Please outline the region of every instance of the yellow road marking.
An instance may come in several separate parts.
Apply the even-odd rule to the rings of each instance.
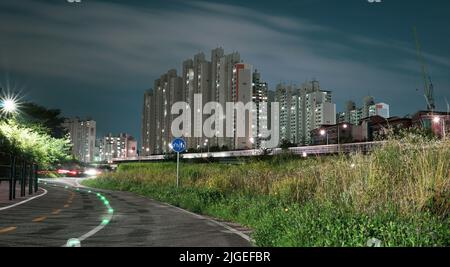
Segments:
[[[9,227],[5,228],[0,228],[0,234],[1,234],[13,231],[18,228],[16,227]]]
[[[72,192],[70,197],[68,198],[67,203],[70,204],[72,203],[75,196],[75,194],[76,193]],[[66,205],[65,207],[67,208]]]
[[[51,213],[54,215],[56,215],[60,213],[61,211],[61,209],[56,209]]]
[[[42,217],[38,217],[32,220],[34,222],[39,222],[43,221],[48,217],[44,216],[40,216]]]

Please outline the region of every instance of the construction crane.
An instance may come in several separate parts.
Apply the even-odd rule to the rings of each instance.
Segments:
[[[427,110],[430,111],[434,111],[435,109],[434,92],[434,87],[431,78],[432,77],[428,74],[424,58],[421,49],[422,51],[421,46],[418,35],[416,27],[414,27],[413,30],[415,38],[417,51],[418,59],[421,65],[421,70],[424,82],[424,94],[427,104]]]

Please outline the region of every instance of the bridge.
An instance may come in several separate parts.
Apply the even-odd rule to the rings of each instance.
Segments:
[[[302,157],[332,155],[342,153],[346,154],[353,153],[366,153],[371,152],[374,148],[379,147],[385,142],[380,141],[378,142],[364,142],[360,143],[338,144],[313,146],[293,147],[287,149],[288,153],[293,155],[297,155]],[[200,159],[213,158],[217,159],[238,158],[244,158],[260,156],[265,156],[263,155],[272,156],[282,154],[285,150],[279,148],[269,149],[270,150],[258,149],[232,151],[193,153],[187,153],[183,154],[183,159]],[[144,156],[129,158],[116,158],[112,160],[114,164],[130,162],[142,162],[161,161],[166,160],[165,155],[153,155],[151,156]]]

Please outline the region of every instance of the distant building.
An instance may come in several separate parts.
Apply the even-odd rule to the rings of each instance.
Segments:
[[[311,138],[310,132],[324,125],[332,125],[336,124],[336,106],[332,101],[332,95],[331,91],[322,90],[318,81],[312,81],[303,84],[301,88],[297,88],[293,85],[278,84],[276,94],[276,100],[280,105],[280,116],[279,120],[280,126],[280,138],[285,141],[295,144],[311,144]]]
[[[252,73],[253,73],[252,66],[249,64],[240,63],[235,65],[233,69],[232,90],[232,102],[236,103],[239,102],[245,104],[253,102],[253,88],[252,84],[253,80]],[[255,141],[255,137],[253,135],[253,130],[256,126],[256,122],[257,118],[255,118],[253,110],[249,112],[245,112],[244,118],[238,118],[236,111],[234,114],[233,133],[234,131],[234,143],[231,147],[233,150],[248,149],[253,147]],[[244,129],[245,133],[244,137],[237,136],[237,129],[238,125],[242,120],[244,123]],[[255,131],[256,134],[256,128]]]
[[[94,151],[94,158],[93,162],[100,162],[102,161],[101,156],[101,152],[102,140],[101,138],[97,138],[95,142]]]
[[[72,155],[78,160],[88,163],[94,161],[95,146],[96,138],[96,121],[92,120],[80,120],[79,118],[67,119],[63,124],[63,127],[67,129],[70,139],[72,146]]]
[[[292,99],[296,92],[296,85],[287,85],[283,83],[276,86],[275,97],[275,102],[279,102],[279,131],[280,139],[286,141],[291,141],[291,115],[293,110],[292,107]]]
[[[389,105],[384,103],[378,103],[380,104],[371,105],[369,108],[369,117],[376,116],[380,116],[387,119],[388,118],[390,118],[390,114]]]
[[[412,120],[412,124],[417,127],[421,127],[426,129],[430,129],[434,134],[440,137],[444,137],[448,138],[450,135],[450,113],[446,112],[440,112],[436,111],[432,112],[428,111],[420,111],[413,115]]]
[[[102,161],[109,162],[115,159],[127,159],[137,157],[137,141],[131,136],[125,133],[122,133],[118,135],[114,135],[110,133],[102,138],[99,142],[100,160]]]
[[[450,113],[444,112],[418,111],[412,118],[388,117],[384,117],[389,115],[389,109],[387,105],[376,104],[371,106],[369,110],[370,116],[362,119],[358,125],[345,122],[341,122],[337,125],[325,126],[311,131],[312,144],[317,145],[322,145],[327,143],[327,138],[329,144],[336,144],[339,139],[339,143],[349,143],[382,140],[389,136],[390,133],[397,133],[401,131],[412,127],[416,127],[424,129],[428,129],[434,134],[439,137],[448,136],[450,129]],[[337,129],[340,129],[338,139]],[[377,110],[375,116],[374,110]]]
[[[311,144],[314,145],[339,144],[359,142],[363,142],[366,138],[361,126],[355,125],[348,123],[341,123],[333,125],[326,125],[322,127],[315,129],[311,131]]]
[[[344,122],[334,125],[330,125],[315,129],[311,133],[312,144],[315,145],[336,144],[353,143],[371,141],[384,139],[389,134],[390,130],[398,131],[404,129],[409,129],[412,125],[412,120],[409,118],[392,117],[387,119],[377,115],[362,119],[359,125]]]
[[[361,108],[357,108],[357,109],[349,111],[349,118],[350,118],[348,122],[350,122],[352,124],[356,125],[360,124],[361,120],[364,118],[363,115],[363,109]]]
[[[147,90],[144,94],[144,103],[143,108],[141,126],[142,124],[141,133],[141,155],[146,156],[151,155],[155,153],[156,145],[156,130],[155,132],[156,125],[155,106],[156,104],[154,92],[153,90]]]
[[[362,118],[365,118],[370,117],[369,111],[371,106],[375,105],[374,97],[370,96],[365,96],[367,97],[364,97],[363,101],[362,114]]]
[[[191,59],[185,60],[182,65],[182,74],[179,78],[175,70],[170,70],[155,81],[153,89],[145,92],[143,110],[142,108],[141,145],[142,155],[163,154],[171,152],[169,145],[172,139],[180,136],[172,136],[171,129],[172,121],[180,115],[171,116],[171,108],[174,103],[182,101],[187,103],[188,110],[191,120],[191,129],[187,129],[183,136],[187,143],[187,151],[200,150],[206,151],[206,146],[227,149],[247,149],[259,147],[264,142],[259,139],[260,132],[267,127],[269,116],[263,115],[264,111],[261,103],[268,101],[268,85],[261,78],[259,72],[254,72],[251,64],[242,63],[239,52],[234,52],[230,54],[225,54],[223,48],[216,48],[211,51],[211,61],[207,60],[204,53],[198,53]],[[218,118],[223,127],[218,127],[216,134],[212,137],[206,137],[202,129],[206,120],[215,115],[211,114],[202,114],[205,104],[213,101],[219,103],[226,113],[226,102],[242,102],[246,104],[253,102],[256,107],[247,116],[245,132],[245,137],[226,137],[227,126],[224,118]],[[237,118],[235,118],[231,127],[236,128]],[[223,132],[218,132],[222,128]]]
[[[388,136],[389,130],[397,131],[403,129],[409,129],[412,125],[412,120],[409,118],[401,118],[397,117],[385,118],[376,114],[375,116],[368,117],[362,120],[360,126],[364,135],[364,141],[372,141],[382,139]]]
[[[306,138],[305,143],[308,144],[311,142],[309,133],[313,130],[325,125],[332,125],[336,124],[336,105],[332,101],[332,95],[331,91],[321,90],[319,86],[318,82],[312,82],[313,88],[312,86],[313,93],[306,93],[306,127],[301,133],[300,139]]]
[[[218,76],[216,82],[215,87],[215,99],[223,108],[226,113],[226,102],[233,102],[232,92],[233,90],[233,78],[236,74],[232,72],[235,70],[235,65],[241,63],[241,58],[239,52],[235,52],[225,55],[222,48],[219,48],[215,50],[218,50],[222,52],[219,52],[223,55],[218,62],[217,70],[216,72]],[[225,136],[217,138],[217,146],[223,148],[234,149],[235,142],[234,138],[227,137]],[[225,122],[222,122],[224,133],[227,130]]]
[[[265,140],[262,136],[263,132],[268,130],[269,124],[269,116],[270,108],[268,103],[269,99],[269,91],[268,84],[261,79],[261,74],[256,70],[255,70],[252,77],[253,81],[252,86],[252,100],[254,104],[253,116],[252,127],[252,135],[255,139],[253,141],[253,148],[257,148],[266,147]]]
[[[173,138],[171,131],[171,123],[174,117],[171,113],[172,104],[182,100],[182,78],[177,76],[176,70],[172,69],[167,72],[168,73],[162,75],[159,79],[155,80],[154,89],[155,113],[149,116],[150,121],[153,118],[155,122],[154,135],[155,140],[150,141],[155,144],[154,149],[155,153],[165,153],[169,152],[169,145]]]
[[[373,96],[368,96],[363,99],[363,107],[357,107],[354,101],[348,101],[346,104],[346,108],[344,112],[339,112],[336,117],[337,122],[341,123],[346,122],[355,125],[359,125],[363,119],[373,116],[380,116],[386,119],[390,117],[390,107],[388,104],[384,103],[375,104]]]

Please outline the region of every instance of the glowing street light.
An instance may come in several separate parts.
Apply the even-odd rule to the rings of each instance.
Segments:
[[[16,112],[17,108],[16,102],[12,99],[5,99],[7,100],[3,100],[3,105],[2,105],[4,110],[8,113],[12,113]]]
[[[433,123],[438,124],[442,123],[442,137],[445,141],[446,137],[445,119],[441,119],[439,116],[435,116],[433,119]]]
[[[19,101],[21,100],[21,97],[17,94],[13,93],[8,90],[4,91],[0,86],[0,116],[3,115],[7,116],[13,114],[18,113],[21,105]]]
[[[1,104],[0,106],[3,113],[8,114],[16,113],[17,111],[17,103],[14,99],[10,98],[4,98],[6,99],[1,99]]]
[[[326,136],[327,145],[329,145],[329,138],[328,133],[325,129],[321,129],[323,130],[320,130],[320,134],[321,136],[325,136],[326,134]]]
[[[340,127],[338,123],[337,126],[337,139],[338,149],[340,153]],[[349,125],[348,127],[348,124],[344,123],[342,126],[342,127],[344,130],[348,129]]]

